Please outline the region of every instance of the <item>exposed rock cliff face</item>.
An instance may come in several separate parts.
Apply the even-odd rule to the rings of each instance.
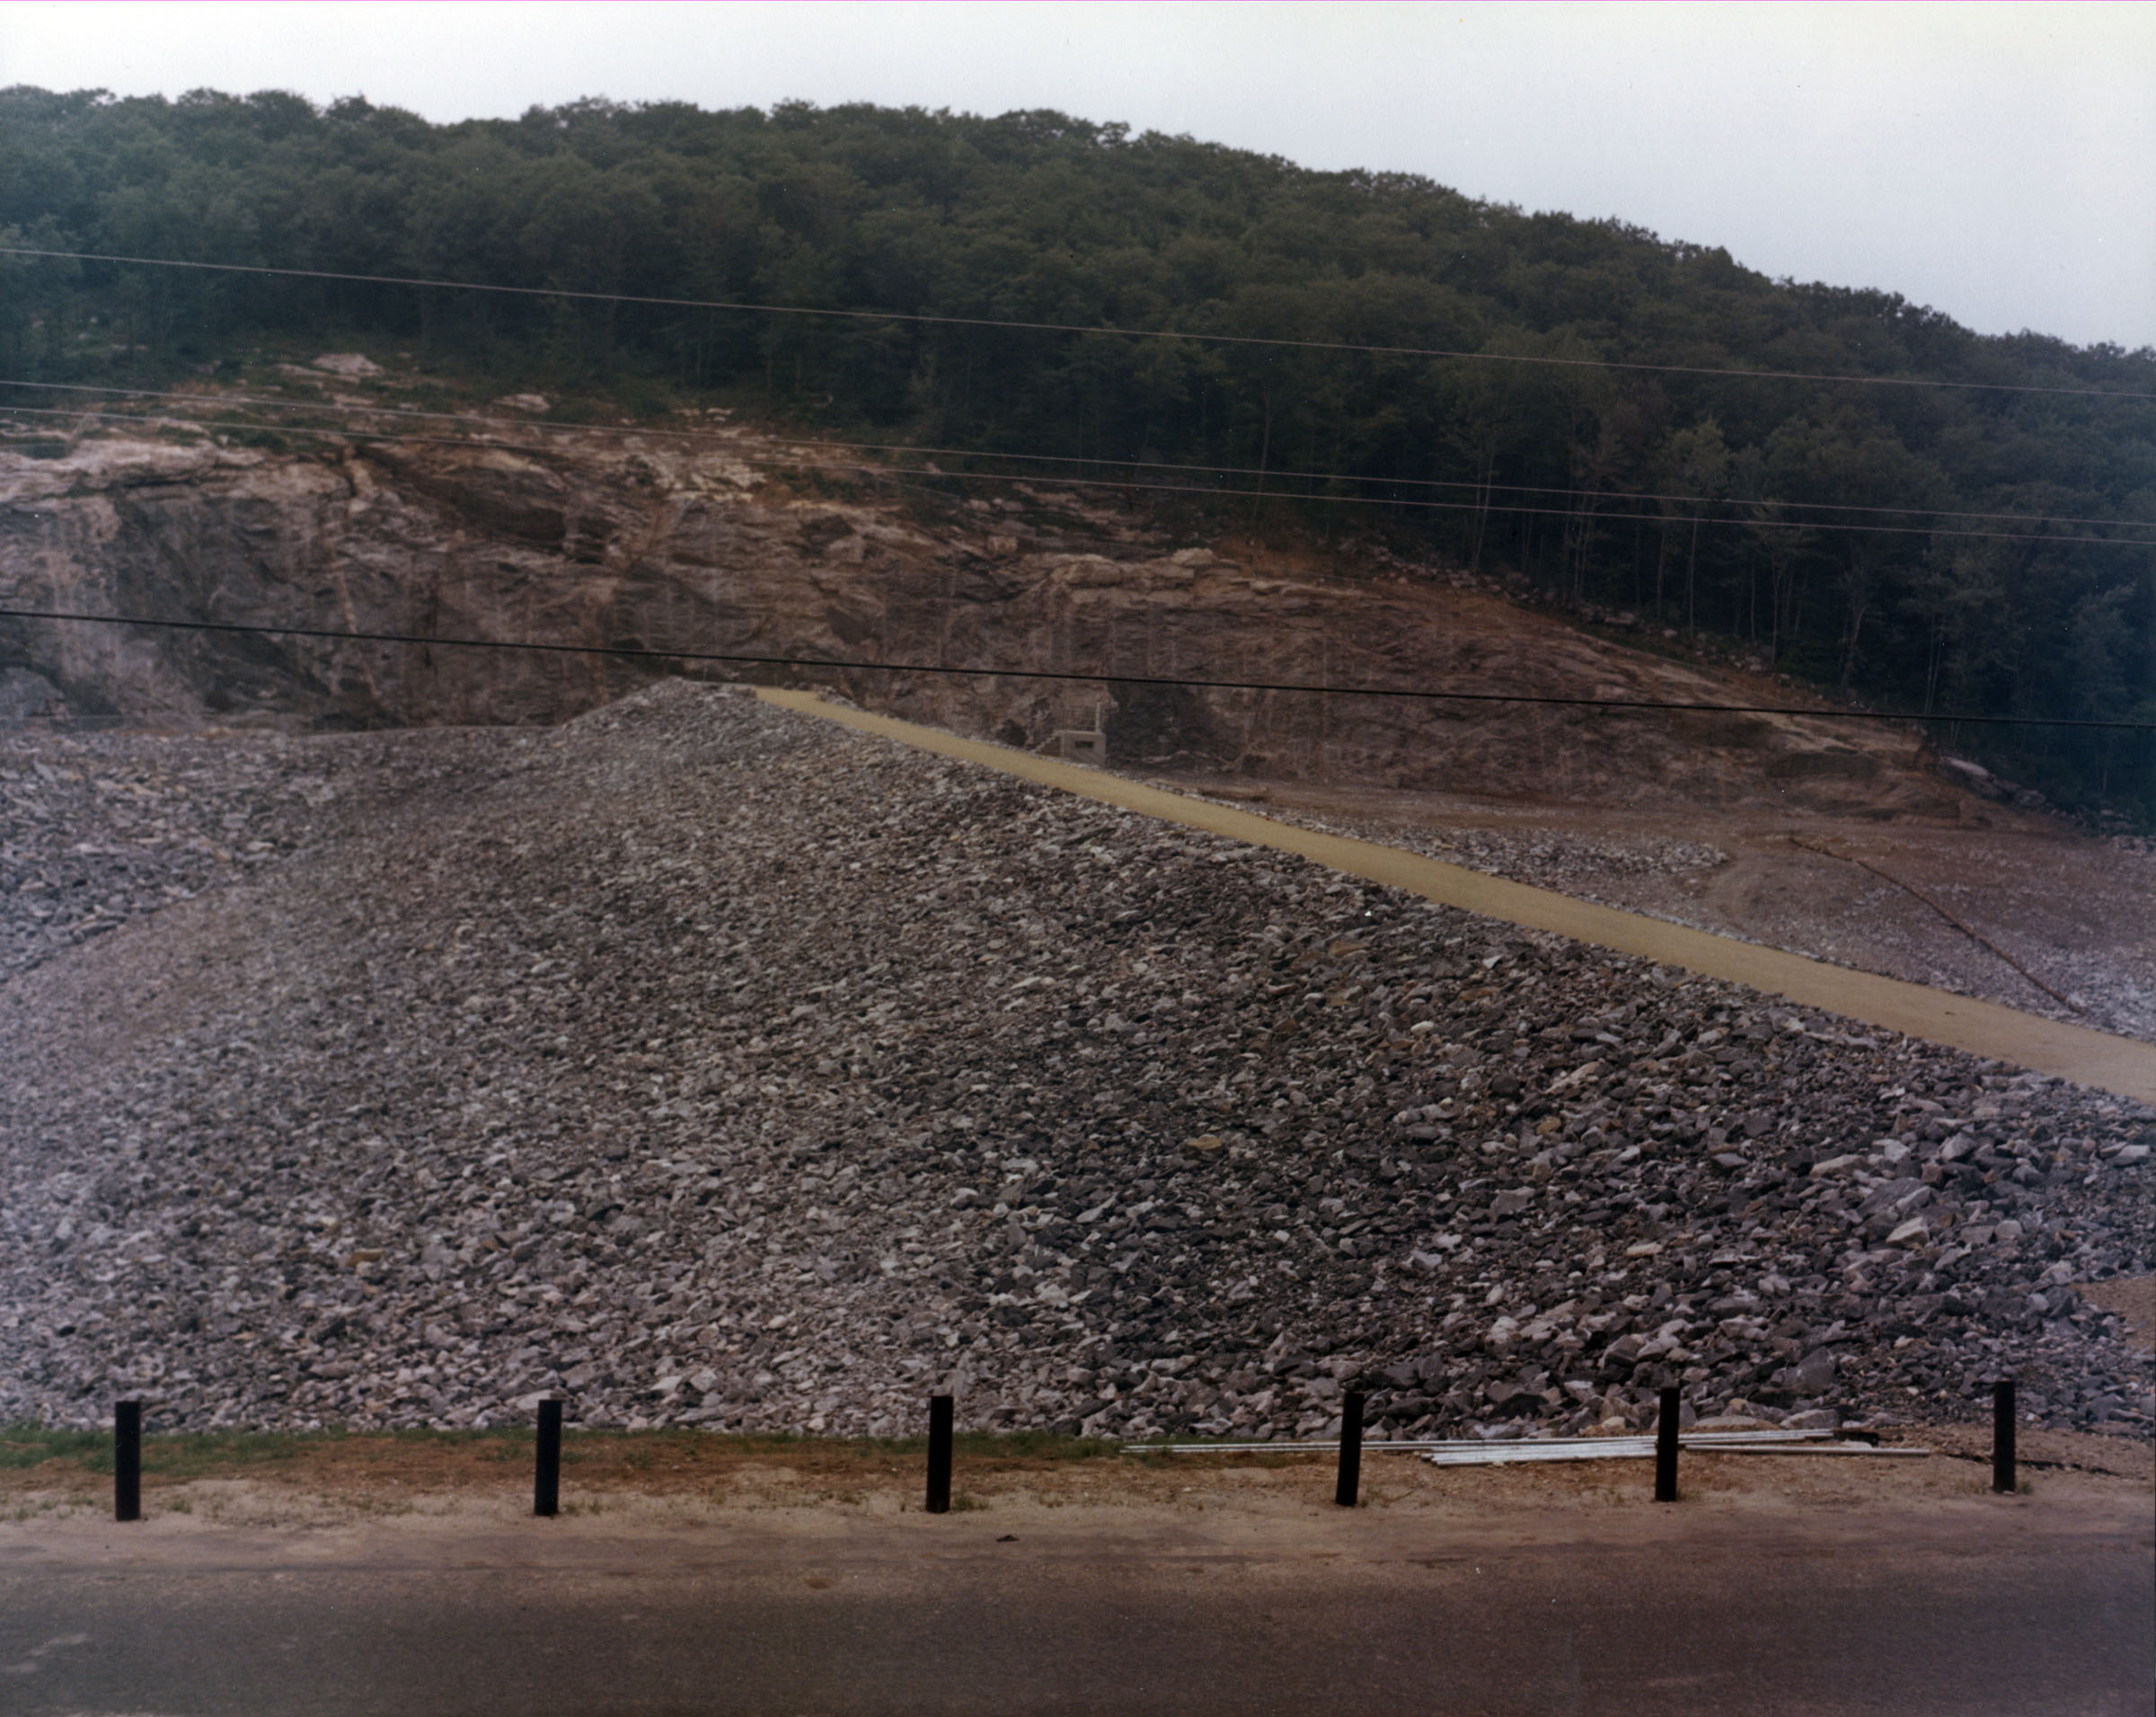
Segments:
[[[1793,718],[1664,715],[1560,707],[1138,686],[1136,677],[1340,682],[1591,697],[1727,702],[1732,687],[1678,664],[1610,643],[1442,577],[1252,550],[1241,560],[1179,542],[1115,502],[1026,490],[993,500],[922,493],[886,472],[803,473],[777,445],[742,430],[691,441],[634,433],[552,435],[537,448],[411,442],[348,448],[315,458],[140,440],[84,441],[58,460],[0,456],[0,604],[407,635],[954,665],[1029,666],[1103,677],[1084,683],[851,670],[843,686],[862,702],[1021,744],[1103,717],[1114,756],[1145,765],[1482,792],[1528,792],[1609,802],[1953,815],[1960,796],[1923,768],[1907,735]],[[0,667],[30,669],[57,685],[77,711],[172,725],[254,716],[326,727],[547,721],[598,704],[661,667],[595,655],[143,630],[0,620]]]

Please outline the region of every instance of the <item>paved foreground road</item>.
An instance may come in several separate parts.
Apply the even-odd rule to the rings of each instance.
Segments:
[[[179,1524],[10,1528],[0,1538],[0,1709],[18,1717],[60,1713],[2127,1713],[2156,1704],[2156,1582],[2149,1524],[2116,1507],[2042,1507],[2015,1499],[1925,1515],[1792,1520],[1636,1510],[1622,1518],[1524,1514],[1499,1523],[1386,1518],[1382,1509],[1255,1523],[1212,1515],[893,1516],[747,1514],[720,1527],[563,1521],[391,1522],[351,1530],[258,1531]]]

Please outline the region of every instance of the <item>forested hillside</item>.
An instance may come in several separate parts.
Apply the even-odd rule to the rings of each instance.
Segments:
[[[92,383],[176,376],[260,340],[398,343],[428,365],[509,385],[612,390],[624,401],[717,397],[914,445],[1107,463],[1040,469],[1144,481],[1211,485],[1329,531],[1411,536],[1485,571],[1515,571],[1559,600],[1629,610],[1651,624],[1731,634],[1780,667],[1896,709],[2156,721],[2156,351],[2075,348],[2037,334],[1984,338],[1889,293],[1771,281],[1711,250],[1611,224],[1494,207],[1406,175],[1310,173],[1275,158],[1039,112],[985,119],[859,107],[717,112],[593,102],[446,127],[354,99],[321,111],[286,94],[127,101],[20,88],[0,93],[0,244],[41,249],[884,314],[847,317],[490,294],[0,255],[0,370],[12,378]],[[1947,735],[2071,802],[2156,817],[2148,736],[2028,727]],[[1829,382],[1703,373],[1732,369],[1857,378]],[[1241,337],[1173,341],[1091,328]]]

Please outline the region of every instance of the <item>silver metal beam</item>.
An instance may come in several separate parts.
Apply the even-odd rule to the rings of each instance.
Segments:
[[[1652,1436],[1628,1435],[1585,1438],[1459,1439],[1408,1439],[1365,1442],[1365,1453],[1417,1454],[1436,1465],[1472,1465],[1651,1457],[1656,1450]],[[1865,1443],[1834,1441],[1830,1430],[1768,1429],[1682,1433],[1679,1446],[1697,1452],[1921,1457],[1931,1451],[1920,1448],[1886,1448]],[[1190,1455],[1322,1454],[1338,1452],[1338,1442],[1144,1443],[1125,1445],[1125,1453]]]

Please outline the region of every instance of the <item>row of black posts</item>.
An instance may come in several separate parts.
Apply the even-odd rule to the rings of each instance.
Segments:
[[[124,1522],[140,1519],[142,1403],[128,1399],[115,1405],[115,1519]],[[534,1513],[543,1518],[558,1515],[562,1442],[562,1402],[552,1398],[538,1403]],[[925,1512],[949,1513],[951,1499],[954,1408],[951,1395],[931,1397]],[[1662,1503],[1676,1501],[1681,1399],[1677,1387],[1665,1387],[1660,1393],[1657,1430],[1655,1499]],[[1343,1508],[1356,1506],[1361,1466],[1364,1395],[1356,1391],[1344,1394],[1335,1502]],[[2005,1495],[2017,1489],[2015,1435],[2015,1387],[2010,1380],[1993,1385],[1993,1491]]]

